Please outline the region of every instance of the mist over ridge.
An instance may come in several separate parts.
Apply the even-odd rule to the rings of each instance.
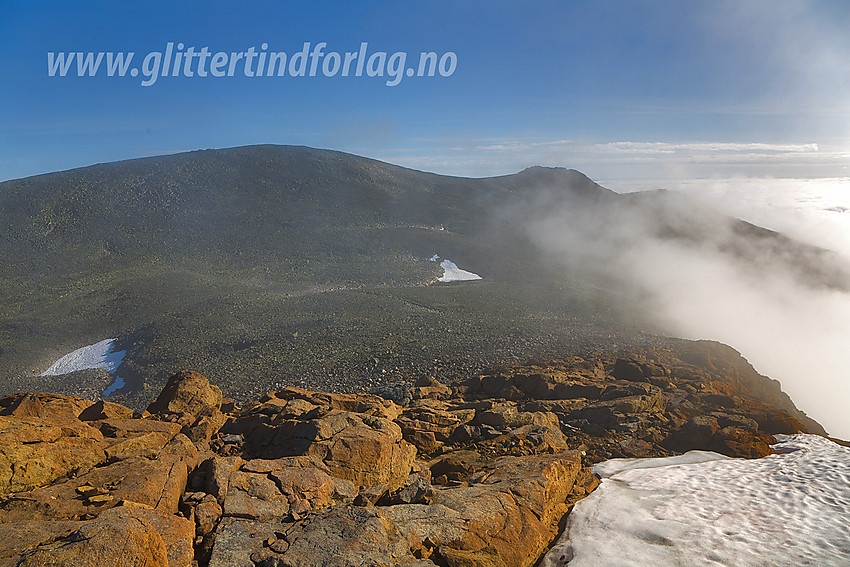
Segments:
[[[647,314],[667,333],[685,338],[718,340],[736,348],[761,372],[779,381],[799,406],[819,418],[830,433],[846,437],[850,429],[843,402],[850,397],[850,365],[845,346],[850,340],[850,296],[847,275],[850,264],[838,241],[837,251],[822,249],[810,256],[785,236],[723,214],[692,193],[662,190],[625,193],[616,205],[589,209],[559,198],[555,188],[550,196],[518,206],[510,212],[524,218],[531,239],[560,263],[626,295],[645,307]],[[806,241],[828,244],[829,239],[808,233]],[[787,224],[792,221],[762,214],[755,217]],[[797,234],[812,223],[798,226]]]

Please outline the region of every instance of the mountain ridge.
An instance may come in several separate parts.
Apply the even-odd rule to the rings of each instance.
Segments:
[[[296,146],[255,145],[132,159],[0,183],[0,259],[6,269],[0,278],[0,372],[10,377],[6,389],[27,390],[27,378],[71,350],[115,336],[128,357],[118,371],[129,385],[114,398],[133,407],[161,387],[164,377],[186,365],[238,385],[243,375],[255,377],[242,394],[262,395],[272,385],[303,384],[314,388],[352,391],[385,381],[452,368],[458,380],[490,364],[664,340],[627,289],[608,275],[559,264],[540,248],[530,232],[542,211],[566,210],[579,219],[589,217],[600,234],[623,218],[649,220],[665,239],[665,226],[712,243],[712,231],[692,232],[694,223],[676,224],[679,209],[654,205],[646,196],[617,195],[573,169],[533,167],[512,175],[472,179],[431,174],[340,152]],[[756,237],[744,230],[712,245],[740,248],[744,264],[767,249],[773,262],[791,269],[800,257],[822,262],[815,249],[781,239],[780,246],[793,262],[770,250],[775,239],[758,228]],[[441,268],[427,259],[436,253],[485,278],[475,286],[433,286]],[[696,219],[705,217],[700,208],[687,205]],[[771,241],[761,248],[748,246],[760,238]]]

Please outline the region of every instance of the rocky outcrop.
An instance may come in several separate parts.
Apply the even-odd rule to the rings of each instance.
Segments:
[[[402,410],[392,402],[371,395],[318,394],[294,388],[290,388],[266,397],[264,401],[248,409],[224,426],[223,432],[241,436],[245,444],[245,449],[250,456],[271,459],[289,456],[309,455],[321,461],[332,475],[361,486],[387,485],[390,489],[398,488],[407,477],[416,452],[415,447],[403,439],[401,427],[393,420]]]
[[[0,399],[0,492],[0,534],[5,534],[0,545],[0,565],[133,565],[192,566],[194,527],[190,521],[176,514],[190,472],[198,466],[198,451],[177,424],[135,417],[131,409],[107,402],[44,394],[18,394]]]
[[[376,394],[332,394],[287,388],[239,408],[223,402],[221,392],[202,375],[186,371],[175,374],[144,416],[114,403],[47,394],[17,394],[0,398],[0,536],[0,565],[305,566],[512,567],[533,565],[556,537],[571,506],[599,484],[587,465],[612,457],[663,456],[698,448],[740,457],[768,455],[773,434],[820,430],[768,379],[760,376],[729,348],[711,343],[683,343],[682,349],[643,349],[497,367],[451,387],[429,378],[382,388]]]
[[[210,562],[212,566],[243,564],[253,560],[254,564],[303,566],[324,565],[356,566],[371,565],[495,565],[532,566],[557,532],[557,523],[565,515],[581,466],[581,456],[576,452],[566,452],[542,457],[506,457],[497,460],[453,486],[433,487],[418,501],[375,506],[357,506],[350,502],[339,503],[293,521],[270,520],[258,522],[227,518],[222,522]]]
[[[557,525],[568,509],[568,498],[575,488],[577,476],[581,468],[581,455],[577,452],[563,452],[545,456],[503,457],[496,459],[478,471],[467,475],[458,483],[435,488],[428,504],[396,505],[380,511],[401,533],[411,554],[421,558],[433,556],[438,564],[445,563],[450,565],[479,564],[532,566],[552,541],[552,534],[557,532]]]
[[[79,467],[91,468],[106,461],[105,443],[99,430],[81,422],[59,417],[52,418],[0,416],[0,493],[18,493],[27,491],[54,481]]]
[[[530,361],[526,364],[497,367],[461,384],[456,391],[468,404],[494,404],[493,398],[504,400],[496,411],[499,416],[511,416],[514,422],[499,424],[491,408],[479,415],[471,430],[458,432],[471,439],[504,434],[519,419],[530,419],[529,414],[548,411],[556,417],[569,446],[585,445],[588,459],[594,462],[613,457],[664,456],[693,449],[712,450],[731,456],[753,458],[769,454],[773,434],[803,431],[825,435],[823,428],[797,409],[775,381],[760,375],[734,350],[724,345],[707,341],[692,342],[682,341],[680,348],[657,347],[618,353],[601,352],[585,357],[548,361]]]

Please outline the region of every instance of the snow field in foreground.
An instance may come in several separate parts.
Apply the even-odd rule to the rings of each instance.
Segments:
[[[541,563],[541,567],[622,566],[762,566],[785,565],[850,566],[850,450],[819,436],[800,434],[791,436],[777,436],[781,441],[772,447],[778,453],[756,460],[736,459],[696,450],[681,456],[657,459],[616,459],[595,465],[594,471],[604,478],[598,489],[577,504],[570,515],[565,532]]]

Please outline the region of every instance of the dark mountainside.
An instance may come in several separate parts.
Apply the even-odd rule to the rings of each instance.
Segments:
[[[200,152],[116,163],[5,183],[0,188],[4,272],[1,369],[6,376],[39,373],[61,354],[103,338],[117,336],[128,355],[119,371],[129,384],[117,397],[137,407],[161,387],[164,376],[187,365],[220,377],[233,396],[259,396],[277,382],[347,389],[440,366],[461,376],[492,359],[518,360],[528,355],[526,341],[540,338],[542,353],[564,343],[595,347],[593,318],[606,316],[610,299],[543,267],[538,253],[511,227],[493,227],[491,209],[524,189],[507,178],[493,181],[452,178],[422,173],[340,153],[299,148],[264,146]],[[426,286],[442,273],[438,265],[427,261],[435,252],[487,278],[476,287]],[[566,189],[574,179],[593,185],[578,173],[560,171]],[[15,381],[10,389],[32,389],[27,379]],[[537,324],[550,317],[559,318],[559,325]]]
[[[555,357],[662,342],[639,294],[628,286],[629,274],[597,273],[593,267],[553,261],[530,237],[541,210],[568,210],[572,223],[594,238],[627,219],[639,218],[660,236],[710,246],[747,265],[788,271],[813,286],[844,286],[848,278],[831,264],[827,253],[719,214],[678,195],[661,193],[616,195],[573,170],[534,167],[513,175],[478,180],[429,174],[337,152],[285,146],[249,146],[110,163],[1,183],[0,188],[0,368],[5,392],[38,390],[69,394],[89,392],[104,380],[102,374],[88,374],[81,380],[36,376],[64,353],[114,336],[127,355],[117,372],[127,385],[109,398],[140,410],[173,372],[188,366],[214,378],[227,395],[243,401],[287,385],[351,392],[426,374],[450,381],[463,379],[493,364],[521,362],[531,356]],[[435,253],[483,276],[483,281],[459,285],[432,285],[442,270],[428,259]]]

